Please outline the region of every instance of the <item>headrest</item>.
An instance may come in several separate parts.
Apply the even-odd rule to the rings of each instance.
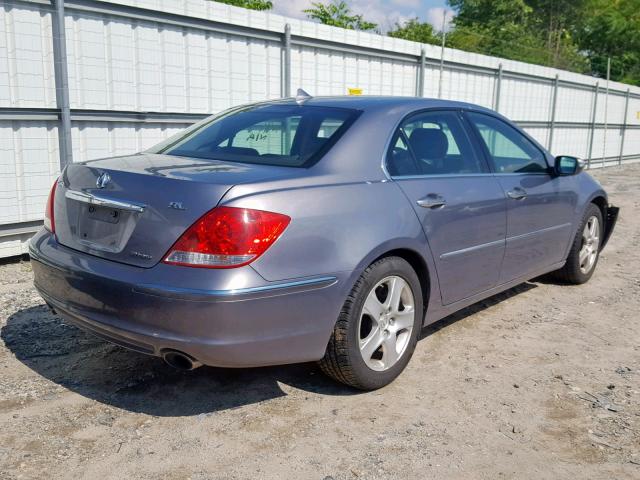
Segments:
[[[302,141],[294,141],[291,148],[290,155],[303,155],[313,154],[320,150],[325,143],[330,139],[322,137],[317,137],[315,138],[307,138]]]
[[[448,150],[448,141],[447,137],[440,129],[430,128],[417,128],[412,131],[410,135],[409,140],[411,146],[418,159],[432,160],[437,159],[441,159],[445,157]]]

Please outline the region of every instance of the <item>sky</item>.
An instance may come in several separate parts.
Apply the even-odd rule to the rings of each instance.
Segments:
[[[346,0],[353,13],[362,14],[366,20],[371,21],[378,24],[383,32],[390,30],[397,22],[402,23],[408,19],[417,17],[422,21],[426,21],[432,24],[439,32],[442,28],[443,15],[447,12],[447,21],[452,17],[452,10],[446,6],[446,0]],[[273,12],[286,16],[303,19],[308,19],[302,10],[310,7],[313,0],[273,0]],[[315,0],[327,4],[330,0]],[[444,28],[448,29],[448,25]]]

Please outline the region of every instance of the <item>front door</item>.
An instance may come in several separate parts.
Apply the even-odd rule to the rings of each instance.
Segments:
[[[486,153],[507,200],[507,228],[506,251],[499,283],[504,283],[516,278],[526,276],[563,260],[573,231],[572,222],[577,203],[576,176],[554,176],[547,163],[545,153],[522,133],[497,117],[469,111],[466,115],[475,128],[486,148]]]
[[[436,265],[443,305],[450,304],[491,288],[498,283],[501,263],[504,255],[506,228],[506,199],[498,181],[491,173],[482,155],[475,152],[463,126],[461,114],[455,110],[419,112],[405,120],[396,133],[387,156],[387,169],[393,180],[397,182],[410,201],[423,226]]]

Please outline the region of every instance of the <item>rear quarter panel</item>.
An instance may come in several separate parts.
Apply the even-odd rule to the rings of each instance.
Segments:
[[[376,259],[387,252],[397,249],[413,250],[423,257],[430,273],[435,271],[427,240],[422,227],[408,201],[396,183],[388,180],[342,183],[320,182],[316,180],[314,185],[282,188],[276,184],[256,193],[249,193],[246,187],[232,188],[222,201],[224,205],[267,210],[283,213],[291,217],[291,222],[283,234],[271,248],[251,265],[259,274],[269,281],[283,280],[316,275],[348,274],[343,293],[345,298],[364,269]],[[441,303],[436,276],[431,274],[429,298]]]

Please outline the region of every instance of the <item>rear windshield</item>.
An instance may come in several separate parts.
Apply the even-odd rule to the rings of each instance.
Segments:
[[[358,115],[358,111],[349,109],[299,105],[258,105],[229,111],[218,116],[207,119],[197,124],[178,135],[150,150],[155,153],[218,160],[279,166],[306,167],[316,162],[345,131]]]

